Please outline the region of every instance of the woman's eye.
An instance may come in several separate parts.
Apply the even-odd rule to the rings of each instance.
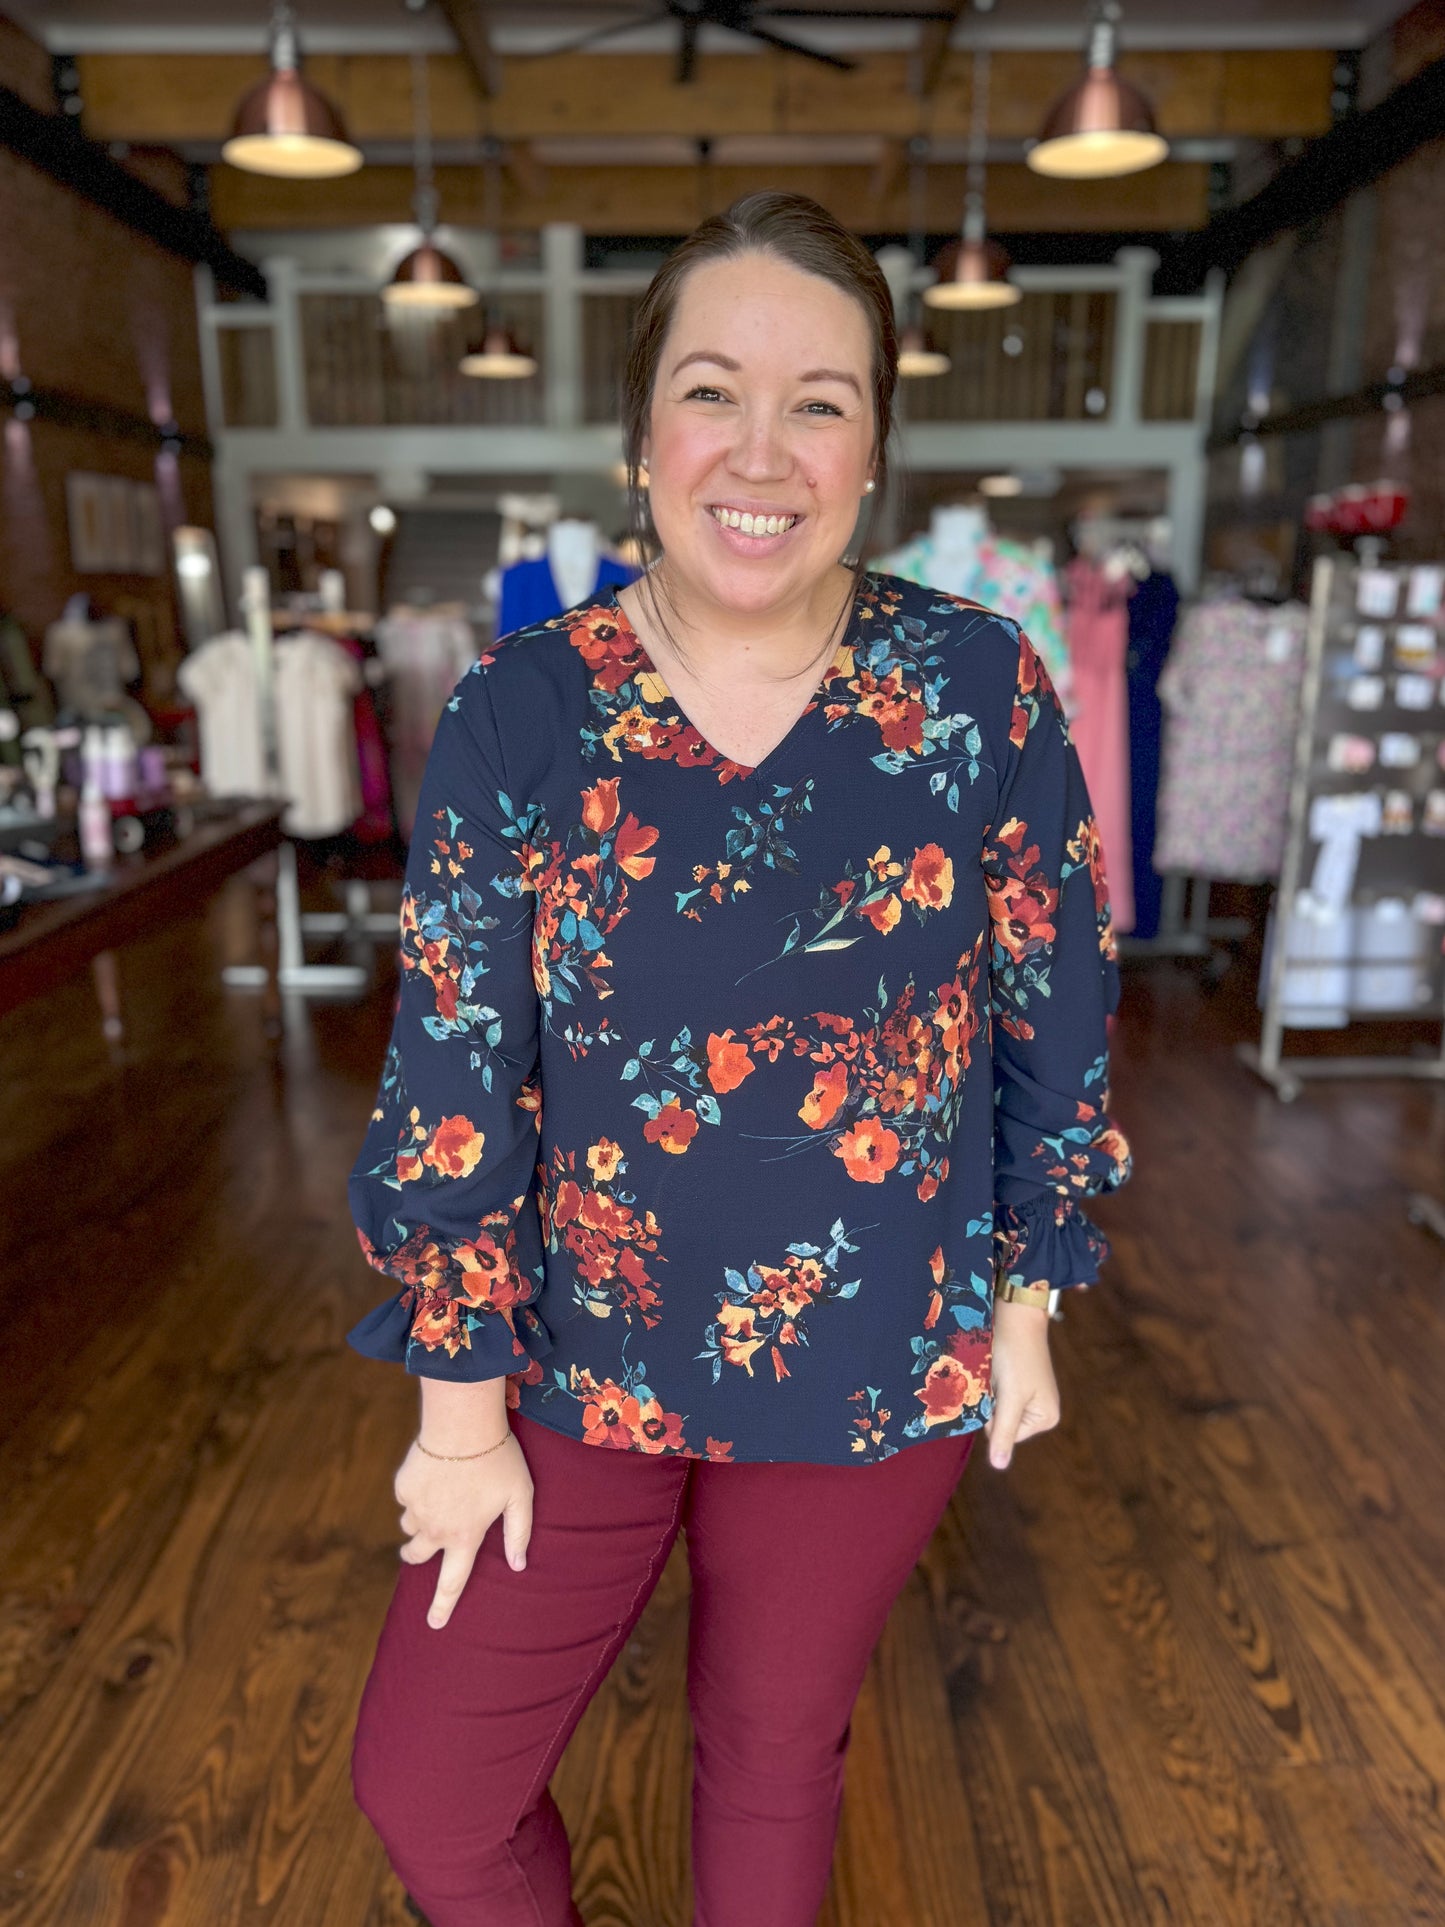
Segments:
[[[719,400],[723,399],[721,392],[715,388],[700,385],[688,391],[684,399]]]
[[[806,412],[820,411],[825,415],[837,417],[841,417],[842,411],[833,404],[821,401],[814,401],[804,405]]]

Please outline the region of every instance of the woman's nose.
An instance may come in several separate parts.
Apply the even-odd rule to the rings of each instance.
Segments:
[[[739,433],[730,453],[730,468],[740,476],[756,479],[779,479],[788,472],[791,460],[779,425],[770,415],[759,413],[745,416],[740,425]]]

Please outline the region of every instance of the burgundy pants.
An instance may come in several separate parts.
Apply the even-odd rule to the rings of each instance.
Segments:
[[[977,1432],[915,1444],[876,1465],[727,1464],[624,1453],[573,1440],[511,1412],[536,1490],[526,1571],[507,1567],[499,1520],[490,1531],[447,1627],[425,1624],[441,1560],[402,1565],[362,1700],[352,1762],[354,1791],[404,1885],[434,1927],[583,1927],[571,1894],[569,1839],[547,1783],[575,1727],[638,1620],[682,1528],[692,1575],[687,1689],[693,1729],[692,1849],[696,1927],[814,1927],[830,1877],[854,1702],[893,1603],[930,1540],[966,1463]]]

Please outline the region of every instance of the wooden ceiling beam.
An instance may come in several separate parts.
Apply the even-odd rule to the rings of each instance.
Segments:
[[[502,91],[500,61],[492,46],[486,0],[438,0],[440,10],[446,19],[469,71],[482,98],[491,101]]]
[[[898,51],[867,55],[853,73],[841,73],[779,53],[706,55],[689,86],[677,86],[672,56],[587,53],[507,60],[505,90],[483,101],[473,69],[460,54],[431,56],[429,67],[432,130],[436,141],[474,139],[487,130],[506,140],[588,135],[676,134],[691,139],[728,134],[874,135],[906,141],[918,129],[917,55]],[[1151,97],[1162,132],[1174,138],[1222,136],[1272,139],[1321,133],[1329,126],[1332,55],[1322,50],[1143,51],[1124,55],[1122,67]],[[225,136],[241,94],[265,72],[265,59],[242,54],[87,54],[79,57],[84,130],[97,140],[177,145],[218,143]],[[411,139],[410,91],[402,55],[308,55],[307,74],[338,106],[361,143]],[[989,133],[1011,141],[1034,136],[1049,105],[1077,74],[1075,53],[1002,49],[992,58]],[[970,124],[970,50],[945,47],[931,94],[930,132],[937,139],[965,137]],[[459,14],[468,0],[451,0]]]
[[[869,232],[907,232],[911,221],[906,173],[880,188],[875,170],[868,165],[755,167],[710,165],[702,207],[696,167],[550,166],[531,192],[512,167],[502,176],[501,219],[507,229],[534,229],[553,222],[575,223],[589,233],[668,234],[687,232],[704,213],[761,188],[792,190],[815,196],[847,224]],[[1207,219],[1207,166],[1171,163],[1119,181],[1070,185],[1067,191],[1018,164],[990,168],[990,226],[999,233],[1048,231],[1089,233],[1199,229]],[[215,219],[231,230],[358,226],[407,221],[412,175],[403,167],[374,166],[338,181],[309,183],[274,181],[219,166],[211,172],[212,211]],[[484,224],[487,214],[482,169],[441,167],[436,178],[448,222],[463,226]],[[965,169],[958,165],[930,165],[924,187],[924,225],[933,234],[955,229],[961,213]]]

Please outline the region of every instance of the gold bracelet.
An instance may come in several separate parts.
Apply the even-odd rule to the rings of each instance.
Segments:
[[[418,1434],[414,1442],[425,1455],[435,1459],[453,1462],[460,1462],[485,1456],[499,1448],[510,1440],[514,1435],[509,1429],[505,1436],[493,1445],[478,1453],[463,1455],[448,1455],[435,1453],[423,1445]]]

